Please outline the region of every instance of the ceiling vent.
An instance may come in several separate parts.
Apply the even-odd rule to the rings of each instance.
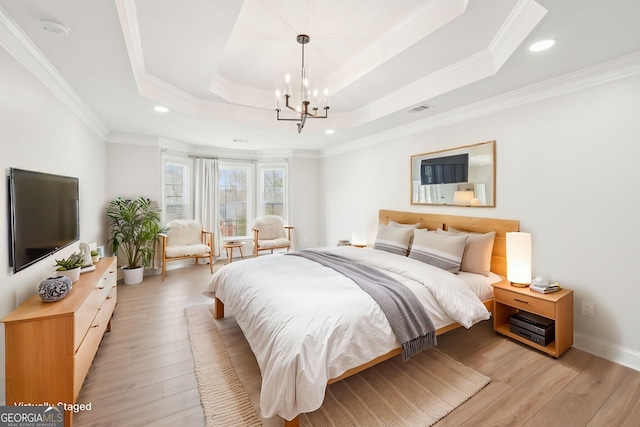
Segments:
[[[409,113],[415,113],[420,112],[433,107],[431,106],[426,104],[422,104],[408,110]]]

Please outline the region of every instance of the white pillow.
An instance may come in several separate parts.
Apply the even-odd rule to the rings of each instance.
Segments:
[[[389,221],[388,225],[391,227],[406,228],[418,229],[420,228],[420,224],[419,223],[411,224],[400,223],[393,221]],[[413,242],[413,233],[412,235],[409,242],[409,251],[411,247]]]
[[[408,224],[400,223],[393,221],[389,221],[388,225],[391,227],[408,228],[420,229],[420,224],[418,223],[412,224]]]
[[[481,233],[473,233],[462,231],[449,227],[448,232],[455,235],[467,235],[467,239],[460,269],[462,271],[480,274],[488,276],[491,270],[491,260],[495,236],[495,232]],[[448,233],[439,229],[437,233]]]
[[[414,238],[409,257],[451,272],[456,274],[460,269],[461,263],[467,237],[466,235],[454,235],[437,233],[419,229],[414,232]]]
[[[380,223],[374,246],[374,249],[382,250],[404,256],[407,256],[410,242],[414,232],[414,228],[402,227],[391,227]]]

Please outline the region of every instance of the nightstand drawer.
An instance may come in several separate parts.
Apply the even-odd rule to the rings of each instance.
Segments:
[[[555,310],[555,302],[544,300],[533,296],[501,289],[494,289],[494,296],[495,302],[503,303],[510,306],[514,307],[549,318],[555,319],[556,315]]]

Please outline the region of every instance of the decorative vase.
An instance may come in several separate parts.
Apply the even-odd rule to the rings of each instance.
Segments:
[[[144,269],[143,267],[127,268],[123,267],[124,284],[129,285],[133,285],[141,283],[143,279],[143,275]]]
[[[77,267],[77,268],[69,270],[56,270],[55,273],[56,274],[68,277],[72,282],[73,283],[79,280],[81,271],[81,267]]]
[[[42,300],[46,302],[53,302],[64,298],[68,294],[72,287],[72,283],[70,278],[65,276],[60,276],[56,277],[51,277],[44,280],[38,285],[38,293]]]

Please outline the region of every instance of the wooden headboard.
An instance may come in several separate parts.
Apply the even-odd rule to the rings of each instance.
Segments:
[[[519,221],[513,220],[461,216],[438,214],[433,214],[387,210],[379,210],[379,223],[388,225],[389,221],[407,224],[412,224],[419,223],[421,228],[426,228],[430,230],[434,230],[439,228],[446,230],[450,227],[460,230],[482,233],[493,231],[496,233],[491,264],[491,271],[501,276],[506,276],[506,232],[515,232],[519,231]]]

